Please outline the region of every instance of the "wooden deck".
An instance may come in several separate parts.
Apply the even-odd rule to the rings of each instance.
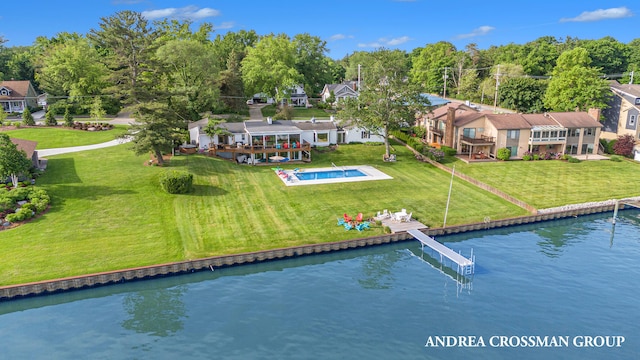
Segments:
[[[303,143],[299,147],[291,148],[293,147],[286,148],[271,146],[258,146],[242,145],[238,146],[228,145],[217,145],[213,146],[208,149],[208,153],[211,155],[215,155],[218,153],[247,154],[264,154],[262,153],[270,154],[303,151],[309,152],[311,149],[311,143]]]
[[[428,226],[419,222],[419,221],[412,219],[408,222],[400,222],[392,221],[391,218],[385,218],[380,220],[383,226],[388,226],[393,233],[404,232],[410,230],[424,229],[428,228]]]

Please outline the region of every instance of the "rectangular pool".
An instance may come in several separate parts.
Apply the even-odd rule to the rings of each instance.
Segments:
[[[364,165],[357,166],[347,166],[324,168],[282,169],[278,168],[274,169],[282,181],[288,186],[311,185],[363,181],[391,179],[393,178],[372,166]]]
[[[322,179],[345,178],[352,177],[367,176],[359,170],[355,169],[350,169],[348,170],[336,170],[322,171],[304,172],[300,172],[294,173],[297,178],[302,181],[315,180]]]

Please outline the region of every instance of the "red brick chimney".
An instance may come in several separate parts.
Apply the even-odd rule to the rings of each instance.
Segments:
[[[601,110],[597,108],[589,108],[588,113],[591,117],[598,121],[601,121]]]
[[[445,124],[445,128],[444,145],[449,147],[453,147],[454,133],[454,128],[455,116],[456,108],[452,107],[448,107],[447,115]]]

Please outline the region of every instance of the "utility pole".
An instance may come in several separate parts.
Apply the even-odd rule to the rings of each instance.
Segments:
[[[631,71],[630,75],[630,79],[629,84],[633,84],[634,71]]]
[[[494,97],[494,111],[495,113],[497,109],[498,95],[498,90],[500,82],[500,75],[501,77],[500,70],[500,66],[498,63],[497,67],[496,78],[496,85]]]
[[[358,64],[358,79],[357,84],[358,92],[360,92],[360,78],[361,80],[360,74],[361,70],[361,66],[362,65]]]
[[[443,68],[445,69],[444,78],[443,76],[444,82],[443,97],[446,98],[446,94],[447,82],[448,77],[447,72],[448,68],[447,67]]]

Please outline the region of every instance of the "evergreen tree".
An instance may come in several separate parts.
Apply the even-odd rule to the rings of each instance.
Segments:
[[[53,110],[49,109],[46,113],[45,118],[45,125],[50,126],[55,126],[57,125],[57,121],[54,114]]]
[[[66,107],[63,119],[64,119],[64,125],[68,127],[73,127],[73,118],[70,112],[69,107]]]
[[[35,125],[35,121],[28,107],[25,107],[25,108],[22,114],[22,121],[23,125],[27,126],[31,126]]]

